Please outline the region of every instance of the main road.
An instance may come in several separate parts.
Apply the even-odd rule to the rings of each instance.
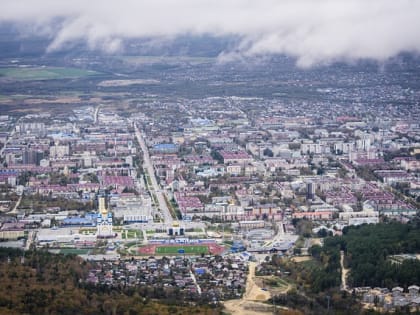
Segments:
[[[101,105],[99,105],[95,107],[93,118],[95,126],[96,125],[98,121],[99,110],[100,110]]]
[[[149,152],[143,136],[138,128],[136,124],[134,124],[135,128],[135,134],[138,141],[143,152],[143,166],[144,170],[148,173],[153,190],[150,192],[155,195],[158,203],[158,207],[163,215],[164,220],[166,224],[173,224],[173,218],[169,209],[166,202],[164,193],[159,186],[155,174],[153,166],[151,162]]]

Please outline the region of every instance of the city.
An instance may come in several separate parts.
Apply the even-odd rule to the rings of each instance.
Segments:
[[[120,50],[104,52],[92,43],[52,49],[58,38],[17,36],[19,32],[0,17],[0,98],[0,280],[0,313],[9,314],[215,314],[247,315],[268,314],[419,314],[420,300],[420,57],[403,50],[386,58],[336,56],[316,63],[319,57],[314,51],[312,58],[288,50],[269,55],[250,54],[256,43],[231,61],[229,47],[239,50],[244,44],[228,32],[222,36],[206,33],[176,38],[164,44],[150,43],[150,38],[123,38]]]

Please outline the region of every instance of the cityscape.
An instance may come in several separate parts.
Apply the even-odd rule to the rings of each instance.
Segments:
[[[107,53],[83,46],[44,53],[48,38],[17,38],[15,28],[0,23],[0,96],[0,280],[0,314],[210,314],[418,314],[420,310],[420,64],[419,55],[403,52],[379,62],[370,57],[350,62],[345,58],[302,67],[302,55],[282,53],[263,57],[250,55],[228,61],[224,49],[234,45],[237,39],[207,35],[174,39],[170,45],[149,46],[148,40],[125,40],[125,51]]]

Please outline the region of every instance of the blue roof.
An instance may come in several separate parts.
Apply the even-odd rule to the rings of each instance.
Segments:
[[[196,268],[195,271],[196,274],[202,275],[206,273],[206,270],[202,268]]]
[[[93,225],[93,221],[90,219],[78,217],[69,217],[71,218],[66,218],[63,220],[63,224],[68,225]]]
[[[160,143],[162,144],[157,144],[152,147],[156,150],[173,150],[177,149],[177,146],[175,144],[171,143]]]
[[[70,138],[74,138],[75,136],[74,134],[70,133],[60,132],[56,132],[58,133],[52,133],[47,136],[49,136],[53,138],[60,138],[65,139],[65,138],[69,139]]]
[[[89,212],[91,213],[86,213],[85,216],[86,219],[90,219],[93,220],[97,218],[97,213],[95,212]]]
[[[18,171],[14,170],[6,169],[0,169],[0,175],[13,175],[18,174]]]

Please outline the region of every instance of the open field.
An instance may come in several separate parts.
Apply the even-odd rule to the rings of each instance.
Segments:
[[[160,81],[152,79],[132,79],[128,80],[106,80],[99,83],[98,82],[98,86],[105,87],[120,87],[134,85],[156,84],[160,83]]]
[[[74,68],[48,67],[26,67],[24,68],[0,68],[0,78],[3,78],[15,80],[48,80],[52,79],[75,78],[88,76],[100,74],[94,71]]]

